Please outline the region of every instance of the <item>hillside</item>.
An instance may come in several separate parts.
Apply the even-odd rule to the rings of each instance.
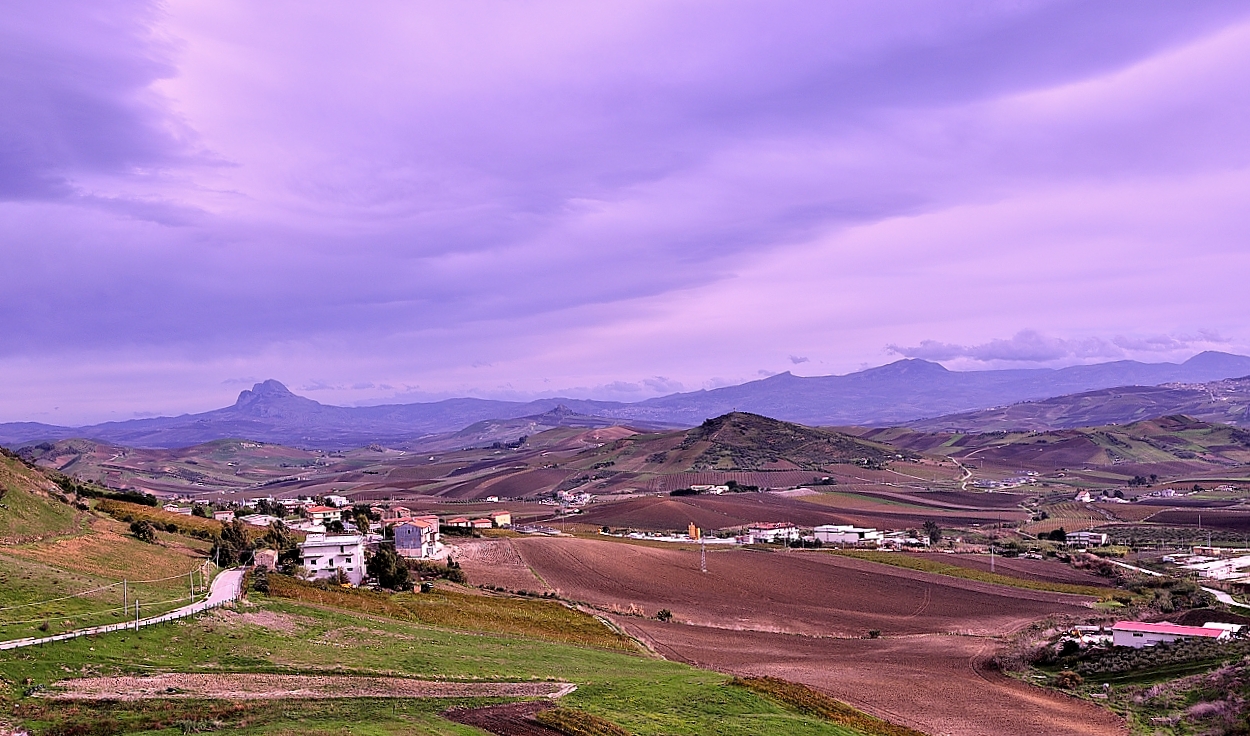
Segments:
[[[0,450],[0,545],[67,532],[74,527],[76,512],[56,486],[40,473],[25,466],[21,460],[5,451]]]
[[[198,414],[124,421],[77,427],[65,427],[26,422],[0,424],[0,445],[11,446],[81,437],[132,447],[177,448],[233,437],[311,449],[349,449],[374,444],[396,447],[434,435],[458,432],[477,422],[534,417],[564,406],[570,412],[643,428],[661,426],[695,426],[708,418],[739,410],[810,425],[890,424],[1118,386],[1153,386],[1170,382],[1198,383],[1250,375],[1250,357],[1206,351],[1180,364],[1122,361],[1057,369],[951,371],[936,363],[912,358],[846,375],[800,377],[785,373],[735,386],[664,396],[633,403],[550,398],[521,402],[460,398],[436,402],[355,407],[330,406],[295,394],[277,380],[266,380],[240,393],[234,405]]]
[[[1023,402],[997,408],[908,422],[906,426],[923,431],[981,432],[1015,430],[1040,430],[1124,424],[1160,416],[1183,414],[1205,421],[1250,427],[1250,377],[1197,384],[1169,384],[1154,387],[1124,386],[1061,396],[1038,401]]]
[[[722,472],[755,471],[771,472],[788,471],[825,472],[831,466],[842,464],[877,466],[911,453],[898,450],[832,430],[804,426],[744,412],[735,412],[707,420],[689,431],[633,435],[582,453],[569,465],[597,467],[612,467],[613,471],[649,475],[718,471]],[[810,476],[799,474],[806,481]]]
[[[1250,431],[1228,425],[1206,422],[1182,414],[1120,425],[1044,431],[989,432],[976,434],[921,432],[905,428],[863,429],[851,430],[863,438],[918,452],[943,455],[959,459],[971,459],[983,465],[989,463],[1021,470],[1052,471],[1058,469],[1102,466],[1126,477],[1154,474],[1163,477],[1232,469],[1250,462]]]

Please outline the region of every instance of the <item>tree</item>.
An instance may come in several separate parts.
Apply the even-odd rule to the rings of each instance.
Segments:
[[[206,518],[211,518],[211,513],[210,515],[207,508],[205,505],[196,503],[192,507],[192,515],[197,517]]]
[[[353,515],[353,520],[359,533],[364,534],[368,533],[370,526],[370,518],[367,512],[362,512],[358,511]]]
[[[247,553],[253,549],[253,545],[248,535],[246,527],[241,521],[235,520],[231,522],[222,522],[222,530],[209,553],[210,558],[223,567],[228,567],[236,565],[243,561]]]
[[[409,570],[405,560],[393,550],[388,548],[382,548],[366,562],[366,570],[370,576],[376,578],[381,587],[396,590],[406,588],[409,580]]]
[[[935,521],[931,519],[924,521],[923,528],[931,544],[936,544],[941,541],[942,535],[940,525]]]
[[[668,609],[661,609],[656,615],[656,619],[662,622],[671,622],[673,617],[672,612]]]
[[[154,545],[157,541],[156,530],[154,526],[150,521],[136,521],[131,523],[130,528],[131,533],[140,541]]]
[[[341,521],[336,520],[331,522],[327,525],[327,531],[331,533],[340,533],[344,532],[345,528]]]
[[[280,521],[273,521],[264,535],[259,542],[264,546],[271,549],[282,551],[295,547],[295,540],[284,523]]]

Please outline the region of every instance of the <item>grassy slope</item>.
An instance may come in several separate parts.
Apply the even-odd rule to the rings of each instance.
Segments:
[[[70,532],[74,527],[76,513],[73,507],[52,497],[54,487],[42,474],[27,467],[17,460],[7,455],[0,455],[0,487],[4,492],[0,502],[0,542]]]
[[[900,553],[859,550],[841,550],[833,553],[887,565],[1017,588],[1106,598],[1112,595],[1116,590],[1109,588],[1024,579],[950,564]]]
[[[152,726],[138,721],[144,710],[158,712],[171,727],[184,710],[190,715],[204,704],[176,701],[159,708],[118,704],[95,706],[86,711],[21,696],[26,678],[44,686],[71,675],[172,671],[210,671],[393,674],[456,679],[518,680],[551,678],[576,682],[580,687],[562,702],[618,724],[634,734],[724,734],[731,736],[770,733],[850,736],[854,731],[797,712],[750,691],[728,685],[729,677],[666,661],[556,643],[450,632],[398,621],[336,611],[254,596],[254,604],[241,615],[227,612],[144,630],[66,642],[37,651],[0,653],[0,672],[18,706],[15,714],[38,729],[81,720],[131,722],[130,731]],[[476,732],[445,721],[435,714],[454,703],[413,701],[393,703],[287,701],[278,706],[262,704],[245,706],[242,711],[215,714],[227,724],[220,732],[238,732],[240,719],[248,722],[246,733],[463,734]]]

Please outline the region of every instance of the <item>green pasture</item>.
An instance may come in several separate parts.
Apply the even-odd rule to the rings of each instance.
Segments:
[[[292,701],[234,705],[179,700],[160,703],[59,704],[28,695],[65,677],[164,672],[255,672],[361,674],[490,681],[561,680],[580,686],[561,702],[621,725],[633,734],[701,735],[710,733],[745,736],[764,733],[851,735],[856,733],[729,684],[729,677],[654,658],[516,637],[465,634],[253,595],[251,604],[141,630],[73,640],[37,648],[0,653],[0,674],[18,716],[38,733],[71,733],[69,726],[86,718],[116,725],[106,733],[184,733],[188,722],[219,723],[211,729],[223,733],[465,734],[478,732],[440,719],[436,714],[454,702],[414,700]]]

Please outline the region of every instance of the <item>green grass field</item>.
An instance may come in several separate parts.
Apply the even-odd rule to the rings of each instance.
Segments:
[[[729,685],[729,677],[654,658],[538,640],[461,633],[253,595],[251,604],[140,631],[85,638],[29,650],[0,653],[0,672],[12,703],[4,707],[42,734],[73,734],[73,725],[87,721],[112,725],[98,733],[184,733],[182,723],[218,721],[214,730],[224,733],[480,734],[436,716],[453,702],[416,700],[296,701],[234,705],[199,702],[68,704],[23,695],[36,686],[49,686],[63,677],[170,671],[377,674],[468,680],[563,680],[580,686],[561,703],[614,723],[637,736],[652,734],[745,736],[764,733],[849,736],[858,733],[746,689]]]

